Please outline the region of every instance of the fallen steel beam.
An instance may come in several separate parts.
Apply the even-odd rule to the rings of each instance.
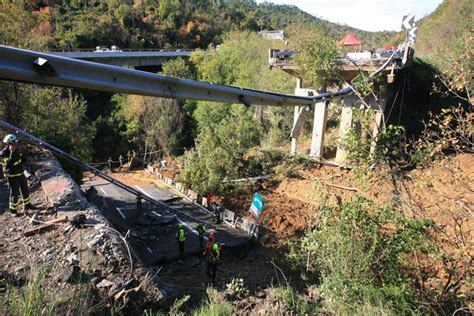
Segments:
[[[253,90],[210,83],[187,79],[175,78],[147,72],[79,60],[32,51],[4,46],[0,46],[0,79],[51,85],[69,87],[90,89],[111,92],[172,98],[202,100],[231,103],[242,103],[248,105],[276,105],[281,106],[310,105],[314,103],[312,98]]]
[[[231,103],[241,103],[247,105],[304,106],[310,106],[318,102],[346,95],[352,93],[355,88],[348,86],[339,91],[320,94],[316,96],[298,96],[248,89],[186,79],[176,78],[140,71],[63,57],[27,50],[0,45],[0,79],[41,84],[97,90],[110,92],[171,98],[200,100]],[[379,69],[369,76],[373,76],[382,71],[393,60],[394,54]]]

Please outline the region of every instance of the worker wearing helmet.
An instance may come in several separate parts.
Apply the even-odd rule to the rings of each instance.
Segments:
[[[206,258],[210,255],[212,250],[212,246],[215,242],[215,234],[214,232],[210,232],[208,237],[208,241],[206,245],[203,253]]]
[[[0,155],[2,159],[3,172],[8,182],[10,190],[10,194],[9,209],[13,217],[14,216],[18,216],[18,208],[22,201],[23,202],[25,211],[28,209],[33,209],[30,201],[27,180],[24,174],[23,163],[25,162],[23,157],[19,150],[17,137],[13,134],[7,134],[3,140],[6,146],[1,152]],[[22,197],[20,201],[20,193]]]
[[[187,237],[187,233],[185,229],[183,224],[179,224],[178,229],[176,236],[176,239],[178,243],[179,247],[179,255],[181,260],[185,259],[184,258],[184,252],[185,242]]]
[[[197,226],[197,230],[199,235],[199,243],[200,251],[202,251],[204,242],[204,236],[206,232],[206,229],[203,223],[200,222]]]
[[[209,235],[208,242],[206,246],[204,254],[206,258],[206,273],[208,277],[212,282],[212,284],[215,284],[215,280],[217,272],[218,265],[220,264],[220,259],[221,245],[215,242],[215,233],[211,232]]]

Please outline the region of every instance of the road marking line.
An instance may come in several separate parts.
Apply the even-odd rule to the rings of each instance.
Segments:
[[[198,236],[199,236],[199,233],[194,229],[190,226],[184,222],[176,215],[178,217],[176,217],[178,222],[188,228],[191,232],[192,233]],[[153,199],[154,199],[153,197],[137,185],[134,186],[141,191],[144,194]]]
[[[103,193],[103,194],[107,196],[108,195],[106,191],[101,187],[99,188]]]
[[[137,185],[135,185],[136,188],[142,192],[142,193],[151,198],[154,199],[154,198],[140,187]]]
[[[159,217],[163,216],[162,215],[154,211],[151,211],[151,213]]]
[[[126,216],[124,214],[120,208],[116,207],[116,209],[119,213],[123,219],[127,220]]]

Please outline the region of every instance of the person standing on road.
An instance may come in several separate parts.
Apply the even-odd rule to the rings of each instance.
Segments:
[[[112,166],[112,162],[113,162],[111,157],[109,155],[108,162],[108,167],[110,172],[113,172]]]
[[[203,223],[200,222],[197,227],[197,229],[199,236],[199,238],[200,248],[202,252],[204,240],[204,236],[206,232],[206,229]]]
[[[222,209],[220,205],[216,203],[212,203],[212,208],[214,213],[215,219],[215,223],[218,224],[222,223]]]
[[[220,264],[220,256],[221,246],[215,242],[215,233],[211,232],[209,235],[208,242],[205,248],[204,254],[206,258],[206,273],[209,279],[210,279],[214,285],[217,272],[218,265]]]
[[[128,151],[127,154],[127,163],[130,164],[132,156],[132,155],[131,151]]]
[[[208,269],[207,273],[209,278],[214,286],[216,283],[216,276],[218,267],[220,263],[220,255],[221,247],[217,243],[213,243],[212,247],[211,252],[207,259],[208,265]]]
[[[123,157],[120,153],[119,159],[120,169],[122,169],[123,165]]]
[[[176,239],[178,243],[179,249],[179,255],[181,260],[185,259],[184,258],[184,249],[187,236],[187,233],[185,229],[183,224],[179,224],[178,229],[178,231],[176,235]]]
[[[7,180],[10,190],[10,194],[9,209],[12,216],[18,216],[17,210],[22,201],[24,205],[24,213],[29,209],[33,209],[30,201],[28,185],[24,172],[23,163],[25,162],[21,153],[18,147],[18,138],[13,134],[7,134],[3,141],[7,146],[1,151],[0,156],[2,157],[3,173]],[[20,201],[20,193],[22,197]]]

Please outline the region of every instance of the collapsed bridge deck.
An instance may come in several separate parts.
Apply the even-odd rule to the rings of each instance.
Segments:
[[[199,244],[199,238],[196,229],[199,222],[203,222],[209,232],[216,231],[216,241],[224,246],[224,249],[240,248],[248,244],[250,238],[246,232],[223,224],[214,224],[214,216],[189,202],[174,199],[174,195],[168,191],[151,184],[133,185],[138,190],[154,199],[161,201],[175,200],[167,205],[180,212],[176,214],[145,201],[142,205],[140,211],[137,206],[136,197],[130,193],[103,180],[95,177],[90,177],[81,185],[90,201],[98,206],[111,224],[123,234],[128,236],[136,256],[141,260],[144,265],[150,265],[178,258],[178,245],[175,238],[179,223],[183,224],[188,232],[187,241],[185,247],[185,255],[198,254],[202,251]]]

